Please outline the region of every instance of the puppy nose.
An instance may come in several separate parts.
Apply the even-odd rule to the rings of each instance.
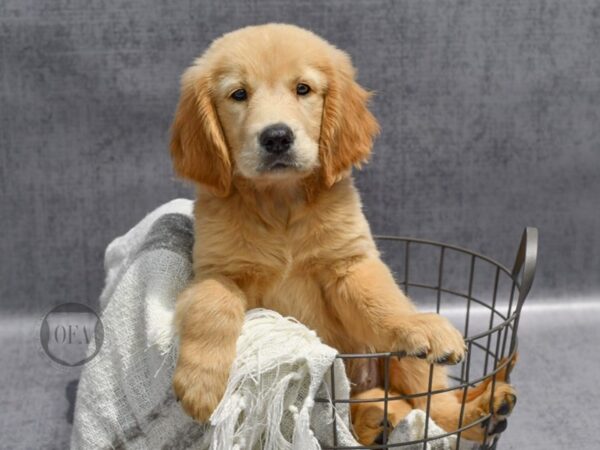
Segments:
[[[283,153],[289,150],[294,140],[294,135],[291,129],[286,125],[282,123],[276,123],[278,124],[271,125],[265,128],[261,133],[259,137],[259,143],[267,152],[277,154]]]

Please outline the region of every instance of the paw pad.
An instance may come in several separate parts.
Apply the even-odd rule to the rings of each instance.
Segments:
[[[507,420],[500,420],[495,426],[490,433],[492,435],[501,433],[505,431],[507,427],[508,423]]]

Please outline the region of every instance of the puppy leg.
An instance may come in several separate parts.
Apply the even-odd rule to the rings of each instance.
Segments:
[[[483,422],[480,428],[474,428],[470,431],[471,439],[478,442],[483,442],[487,431],[488,442],[496,434],[500,433],[506,429],[507,423],[507,417],[510,416],[516,404],[517,398],[517,394],[513,386],[508,383],[508,375],[516,363],[518,356],[516,353],[510,361],[506,358],[502,359],[498,365],[504,367],[496,374],[494,382],[491,376],[478,385],[468,390],[466,397],[467,405],[470,410],[475,412],[475,420],[481,417],[491,415],[490,419]],[[463,396],[463,391],[454,391],[459,402],[462,402]],[[467,420],[462,423],[467,424]],[[468,439],[469,434],[465,434]]]
[[[173,380],[174,390],[185,411],[196,420],[207,421],[224,394],[231,365],[235,357],[237,340],[243,324],[246,302],[243,293],[231,280],[224,278],[198,279],[182,292],[177,300],[175,321],[179,334],[179,354]]]
[[[492,420],[488,422],[474,425],[461,433],[463,438],[483,443],[486,433],[486,426],[489,435],[499,433],[506,428],[506,418],[512,411],[516,402],[516,392],[512,386],[504,382],[506,371],[501,371],[497,377],[495,385],[489,380],[467,391],[466,402],[463,412],[462,427],[467,426],[491,413]],[[404,358],[400,360],[394,359],[390,360],[390,384],[392,388],[406,395],[427,392],[430,366],[426,362],[413,358]],[[441,427],[448,432],[453,432],[459,428],[463,390],[436,394],[431,397],[430,410],[431,418]],[[447,375],[444,367],[434,366],[432,390],[441,390],[447,387]],[[426,410],[427,404],[427,396],[409,399],[414,408]],[[494,387],[493,396],[495,401],[491,402],[492,394],[492,387]]]
[[[437,314],[418,313],[408,299],[397,286],[387,266],[378,257],[368,257],[349,265],[346,263],[332,268],[334,273],[326,273],[322,280],[327,297],[335,315],[345,329],[345,333],[348,338],[380,351],[402,351],[410,355],[419,355],[431,362],[457,363],[464,357],[465,348],[462,336],[448,320]]]
[[[507,383],[508,381],[508,375],[514,367],[518,359],[518,355],[516,352],[509,362],[508,358],[504,358],[498,363],[498,367],[502,367],[495,376],[496,383],[500,382]],[[484,394],[491,383],[493,383],[493,377],[490,376],[478,385],[468,389],[466,400],[470,401]],[[459,390],[454,392],[461,402],[463,397],[463,392]]]

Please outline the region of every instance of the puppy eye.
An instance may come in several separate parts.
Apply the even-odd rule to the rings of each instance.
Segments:
[[[310,91],[311,90],[309,86],[303,83],[299,83],[296,88],[296,91],[297,95],[303,96],[308,94]]]
[[[237,101],[243,101],[247,99],[247,93],[245,89],[238,89],[231,94],[231,98]]]

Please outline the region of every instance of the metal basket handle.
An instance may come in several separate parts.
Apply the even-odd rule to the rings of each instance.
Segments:
[[[537,264],[538,242],[538,232],[537,228],[531,227],[526,227],[522,235],[515,262],[513,266],[512,273],[513,279],[517,279],[522,270],[522,275],[519,292],[517,307],[517,314],[519,314],[533,283]]]
[[[526,227],[523,233],[512,272],[512,278],[516,283],[522,270],[522,276],[519,288],[519,293],[517,305],[515,312],[516,316],[512,328],[512,336],[510,346],[509,354],[513,355],[516,350],[517,344],[517,334],[520,321],[521,310],[525,300],[532,286],[534,279],[537,264],[538,242],[538,232],[537,228],[531,227]],[[507,372],[507,381],[510,381],[510,373],[514,365],[509,365]]]

